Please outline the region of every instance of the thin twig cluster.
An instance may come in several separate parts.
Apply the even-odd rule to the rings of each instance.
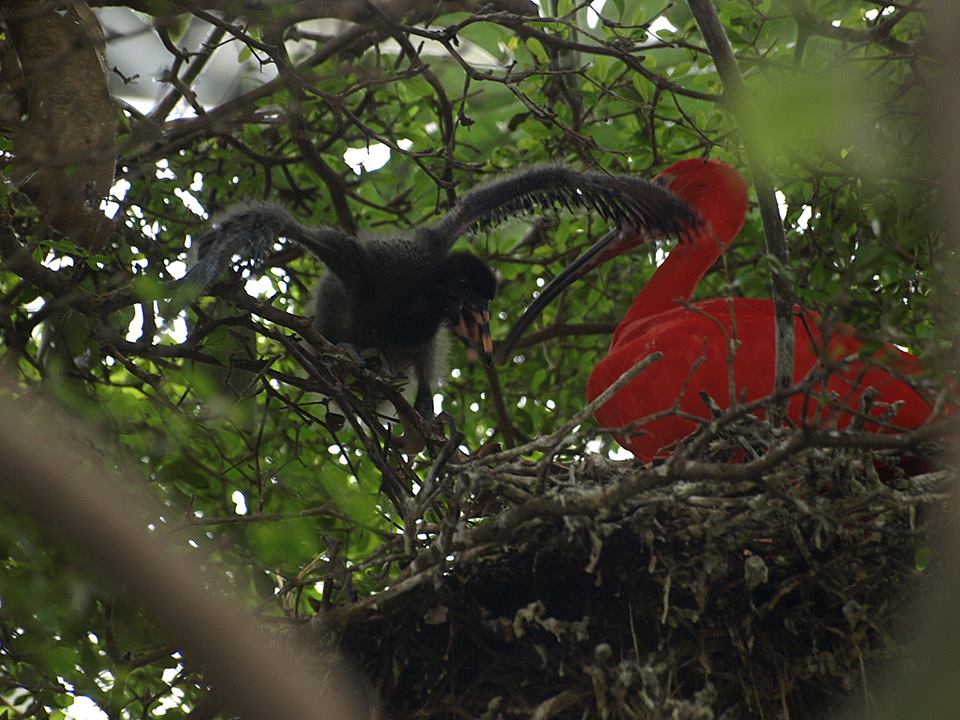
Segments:
[[[534,461],[510,451],[464,462],[441,457],[413,506],[418,516],[369,560],[404,567],[382,592],[322,612],[313,622],[361,664],[395,717],[682,718],[793,717],[856,697],[873,698],[864,673],[878,661],[901,653],[896,631],[906,602],[933,572],[918,570],[916,558],[928,548],[936,511],[946,500],[954,478],[944,470],[906,476],[904,450],[857,448],[853,430],[849,447],[822,447],[812,438],[771,468],[738,478],[703,471],[712,467],[745,468],[744,459],[771,454],[795,436],[747,413],[722,427],[688,462],[689,473],[596,456],[571,457],[566,449]]]

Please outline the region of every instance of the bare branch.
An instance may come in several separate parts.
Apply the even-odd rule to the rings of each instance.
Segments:
[[[731,102],[733,110],[742,129],[743,143],[748,156],[760,207],[767,253],[773,261],[773,299],[776,316],[776,353],[775,390],[787,388],[793,383],[794,345],[793,291],[783,270],[789,266],[785,232],[779,213],[772,179],[766,163],[755,142],[756,133],[743,79],[737,66],[729,41],[710,0],[688,0]],[[785,405],[771,410],[775,420],[786,412]]]

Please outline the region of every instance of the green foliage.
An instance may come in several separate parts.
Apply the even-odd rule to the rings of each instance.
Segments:
[[[335,604],[389,585],[402,567],[396,559],[376,558],[383,537],[397,532],[403,522],[380,491],[382,475],[363,442],[328,399],[291,381],[305,374],[276,337],[293,333],[218,299],[204,298],[188,316],[189,328],[208,328],[185,349],[183,329],[154,305],[204,223],[186,201],[187,193],[210,215],[240,200],[270,198],[292,207],[303,220],[338,226],[345,206],[359,229],[389,233],[437,218],[464,189],[504,172],[548,160],[647,176],[680,158],[709,154],[745,168],[744,141],[762,146],[785,200],[792,280],[800,302],[933,358],[946,333],[933,287],[941,240],[931,225],[932,183],[925,173],[918,100],[931,67],[917,44],[906,54],[867,35],[879,5],[859,0],[810,1],[817,29],[838,26],[861,33],[861,39],[807,31],[779,0],[727,0],[716,3],[747,82],[761,133],[745,140],[722,98],[723,88],[685,2],[668,4],[663,16],[674,28],[649,29],[663,3],[609,1],[592,29],[584,12],[513,26],[457,15],[440,17],[430,31],[459,21],[458,39],[409,37],[410,48],[399,53],[395,41],[372,44],[371,35],[295,69],[299,77],[243,94],[234,76],[221,83],[225,111],[209,122],[161,117],[150,145],[134,139],[148,124],[125,110],[119,178],[129,182],[111,245],[95,256],[50,233],[25,198],[4,187],[3,208],[38,260],[72,258],[74,267],[57,268],[90,294],[126,287],[134,299],[108,314],[112,335],[5,268],[0,273],[5,315],[0,343],[25,397],[39,386],[122,449],[97,451],[140,473],[165,512],[144,522],[180,553],[201,556],[207,571],[229,578],[238,595],[263,614],[302,620],[321,602]],[[203,696],[202,682],[120,588],[103,584],[93,568],[56,544],[56,529],[36,527],[7,505],[0,523],[0,695],[27,691],[27,715],[59,717],[77,695],[86,695],[113,717],[180,717]],[[473,453],[485,443],[550,433],[583,407],[587,374],[607,348],[608,334],[562,334],[524,349],[497,373],[510,427],[496,412],[493,389],[485,373],[454,348],[443,402]],[[541,220],[536,242],[525,241],[531,223],[519,221],[472,239],[472,249],[495,265],[502,283],[493,309],[495,338],[503,338],[535,291],[607,228],[595,217],[562,215]],[[669,242],[615,260],[570,289],[539,321],[535,330],[617,321]],[[739,241],[700,286],[699,295],[768,296],[770,272],[757,211],[752,208]],[[311,257],[295,257],[273,278],[276,307],[305,316],[319,265]],[[355,174],[344,161],[346,151],[384,146],[393,146],[385,166]],[[888,32],[890,41],[912,42],[922,29],[922,12],[908,13]],[[234,39],[239,75],[255,82],[261,52]],[[327,37],[288,49],[295,63],[335,41]],[[409,466],[422,483],[434,459],[422,453]],[[351,577],[350,588],[325,582],[334,566]],[[309,137],[297,137],[296,112]],[[581,5],[560,2],[559,14]]]

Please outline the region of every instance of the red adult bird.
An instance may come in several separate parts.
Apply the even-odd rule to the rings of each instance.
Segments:
[[[700,393],[707,393],[722,409],[730,406],[729,350],[731,337],[735,339],[732,386],[739,402],[751,402],[769,396],[774,388],[775,356],[775,314],[773,302],[765,299],[721,298],[688,303],[700,279],[724,252],[743,225],[747,209],[747,187],[743,178],[724,162],[690,158],[671,165],[654,179],[699,213],[703,223],[688,232],[638,294],[615,332],[608,354],[595,366],[588,383],[587,398],[593,400],[643,358],[659,350],[664,356],[641,373],[596,412],[596,418],[603,427],[621,428],[638,421],[635,434],[616,436],[619,443],[645,461],[668,454],[670,445],[694,432],[700,424],[691,417],[709,421],[712,416]],[[811,399],[796,395],[788,403],[788,416],[795,424],[846,427],[860,408],[864,390],[872,386],[877,394],[869,416],[876,418],[888,411],[893,402],[903,403],[886,424],[866,423],[864,430],[914,429],[926,421],[933,408],[911,386],[897,378],[920,373],[919,359],[890,345],[883,346],[868,362],[843,359],[857,355],[863,345],[849,326],[833,327],[826,349],[818,313],[795,307],[794,383],[799,382],[824,359],[837,367],[815,389]],[[507,347],[553,297],[578,278],[607,259],[645,240],[644,236],[611,234],[601,240],[549,284],[520,320],[507,342]],[[678,400],[683,417],[672,409]]]

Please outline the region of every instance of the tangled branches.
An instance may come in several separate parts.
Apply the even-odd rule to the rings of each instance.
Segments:
[[[332,631],[350,654],[360,661],[393,717],[678,718],[788,717],[825,709],[859,688],[869,702],[872,691],[864,674],[876,661],[898,654],[898,614],[913,591],[922,586],[931,572],[917,570],[917,554],[927,547],[936,507],[945,500],[950,475],[942,471],[906,477],[901,451],[804,447],[768,472],[737,480],[698,475],[696,468],[715,467],[748,444],[762,455],[789,440],[762,421],[747,415],[726,427],[692,464],[687,477],[590,455],[576,462],[530,462],[506,453],[447,467],[417,522],[381,549],[382,557],[413,557],[405,571],[382,592],[319,614],[314,625]]]

